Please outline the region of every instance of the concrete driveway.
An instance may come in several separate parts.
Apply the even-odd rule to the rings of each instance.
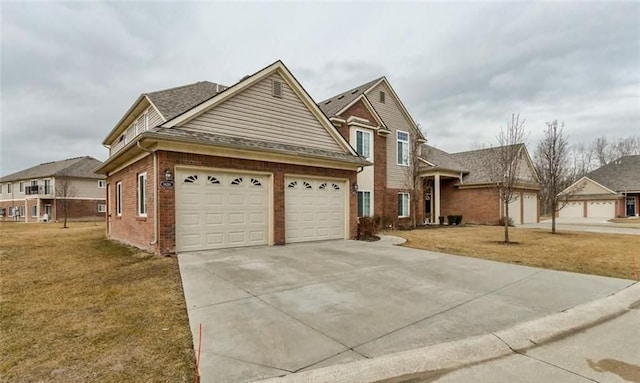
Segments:
[[[203,382],[244,382],[373,357],[500,330],[521,322],[563,310],[610,294],[629,285],[633,281],[545,270],[393,246],[394,237],[386,237],[377,242],[334,241],[282,246],[222,250],[179,254],[179,261],[191,329],[197,344],[199,323],[203,329],[200,373]]]
[[[576,231],[611,234],[617,234],[640,235],[640,225],[631,223],[615,223],[599,218],[556,218],[556,229],[559,231]],[[551,230],[551,219],[549,219],[536,223],[518,225],[516,226],[523,228],[539,228]]]

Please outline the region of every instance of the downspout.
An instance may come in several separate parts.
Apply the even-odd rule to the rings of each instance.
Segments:
[[[145,148],[140,145],[140,140],[136,144],[138,148],[152,155],[153,161],[153,180],[154,184],[153,188],[154,198],[154,234],[153,239],[150,243],[150,245],[156,245],[158,238],[158,196],[157,167],[158,169],[157,161],[157,157],[156,152],[150,150]]]

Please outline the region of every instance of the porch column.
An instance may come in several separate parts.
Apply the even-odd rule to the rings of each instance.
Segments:
[[[435,174],[434,179],[434,213],[435,217],[434,218],[434,222],[438,222],[438,220],[441,214],[440,211],[440,176],[439,174]]]

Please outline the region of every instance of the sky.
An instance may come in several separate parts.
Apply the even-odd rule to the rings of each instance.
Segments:
[[[527,146],[532,153],[548,121],[563,120],[570,144],[587,143],[602,135],[612,139],[640,135],[640,2],[322,2],[51,2],[0,2],[0,175],[6,175],[40,163],[87,155],[105,161],[108,152],[100,143],[141,93],[205,80],[230,85],[280,59],[317,102],[378,77],[385,75],[413,118],[423,127],[430,144],[451,153],[497,144],[497,135],[515,112],[520,114],[528,131]]]

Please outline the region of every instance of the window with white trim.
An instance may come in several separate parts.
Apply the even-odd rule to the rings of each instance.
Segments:
[[[116,214],[119,216],[123,215],[122,214],[122,183],[117,181],[116,186]]]
[[[409,133],[402,131],[397,131],[397,164],[403,166],[409,166]]]
[[[19,184],[19,191],[20,193],[24,193],[24,181],[20,181]]]
[[[106,211],[106,204],[98,204],[97,209],[98,212],[101,213],[105,213]]]
[[[51,179],[45,179],[44,182],[44,194],[48,195],[53,194]]]
[[[0,194],[2,194],[3,186],[4,185],[0,184]]]
[[[104,180],[98,180],[98,188],[105,188],[106,186],[106,181]]]
[[[138,197],[137,202],[138,211],[137,209],[138,216],[146,217],[147,213],[147,194],[146,190],[147,172],[138,174],[137,193]]]
[[[409,217],[410,213],[409,210],[410,204],[409,193],[398,193],[398,201],[397,199],[398,207],[398,216],[401,217]]]
[[[31,211],[31,216],[34,217],[38,217],[38,212],[37,205],[33,205]]]
[[[7,194],[11,194],[12,192],[12,183],[8,183],[7,186]]]
[[[8,217],[14,217],[15,215],[15,207],[12,206],[8,208]]]
[[[25,215],[25,206],[23,205],[19,207],[19,215],[20,217],[24,217]]]
[[[356,130],[356,150],[358,154],[368,159],[371,157],[371,132],[360,130]]]
[[[371,216],[371,207],[370,203],[371,191],[357,191],[357,213],[359,217]]]

